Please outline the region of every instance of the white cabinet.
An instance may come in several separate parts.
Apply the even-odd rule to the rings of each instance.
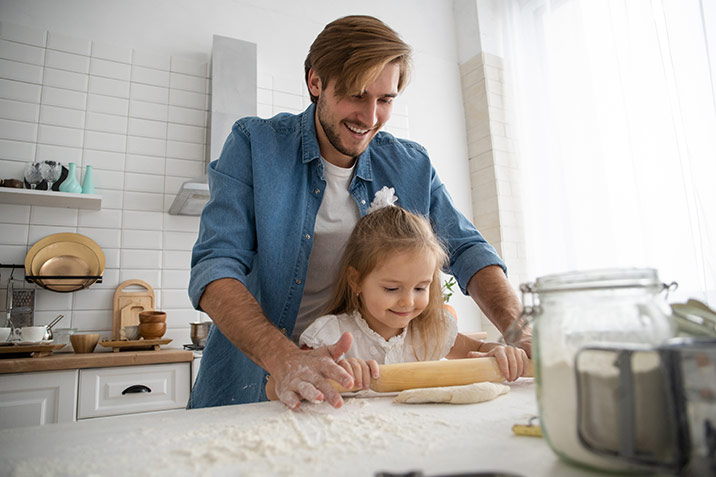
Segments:
[[[185,408],[189,398],[191,382],[191,362],[174,362],[169,363],[121,366],[0,374],[0,429],[27,426],[32,426],[117,415]]]
[[[173,409],[180,409],[185,407],[189,398],[190,384],[190,362],[151,365],[85,369],[79,370],[79,384],[78,419]]]
[[[0,428],[9,428],[40,425],[63,422],[73,422],[76,417],[76,401],[78,386],[78,370],[64,370],[62,371],[38,372],[0,375]]]

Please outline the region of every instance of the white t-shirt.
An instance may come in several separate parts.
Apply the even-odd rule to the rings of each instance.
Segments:
[[[401,334],[386,340],[371,328],[358,312],[350,314],[326,315],[315,320],[300,336],[299,345],[305,345],[311,348],[334,344],[345,331],[351,332],[353,336],[353,344],[349,350],[344,356],[348,358],[353,357],[365,360],[375,359],[378,364],[391,364],[417,361],[415,350],[418,356],[424,356],[423,340],[418,332],[409,332],[410,326],[406,327]],[[446,328],[445,340],[438,356],[431,357],[431,359],[441,359],[445,357],[454,345],[458,332],[456,320],[446,313],[443,322]],[[435,344],[429,342],[430,351]]]
[[[291,337],[296,343],[301,334],[312,321],[324,312],[330,298],[333,286],[336,282],[340,261],[345,243],[360,217],[358,206],[348,191],[355,167],[349,168],[342,168],[334,165],[321,158],[324,168],[324,175],[326,186],[323,198],[316,217],[313,236],[313,245],[309,259],[303,295],[294,329]]]

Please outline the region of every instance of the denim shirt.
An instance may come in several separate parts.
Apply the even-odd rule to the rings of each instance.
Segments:
[[[291,335],[301,300],[313,239],[314,224],[324,191],[325,182],[314,121],[315,106],[311,105],[303,113],[296,115],[283,113],[269,119],[251,117],[241,119],[234,124],[219,158],[208,165],[208,174],[211,198],[202,212],[198,237],[192,254],[189,296],[196,310],[206,286],[212,281],[229,277],[242,282],[257,300],[267,318],[287,336]],[[470,278],[479,270],[490,265],[505,266],[495,250],[454,206],[446,189],[438,177],[424,148],[417,143],[396,138],[385,132],[379,132],[357,161],[356,170],[349,189],[363,217],[376,192],[385,186],[394,187],[398,205],[429,218],[439,236],[447,246],[450,257],[449,273],[454,275],[463,293]],[[264,387],[267,373],[231,344],[216,327],[212,327],[202,358],[200,369],[189,403],[189,408],[266,401]]]

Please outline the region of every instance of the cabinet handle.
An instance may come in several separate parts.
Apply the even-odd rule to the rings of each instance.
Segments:
[[[144,385],[133,385],[129,387],[122,391],[122,395],[133,393],[151,393],[152,391],[150,388]]]

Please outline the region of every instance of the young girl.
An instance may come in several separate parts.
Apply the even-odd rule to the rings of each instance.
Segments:
[[[490,356],[497,359],[502,374],[509,380],[515,380],[527,370],[528,360],[526,353],[518,348],[480,341],[458,333],[456,320],[444,310],[440,282],[440,271],[447,262],[447,254],[427,220],[392,204],[393,198],[387,200],[389,205],[370,212],[359,220],[346,245],[328,314],[317,319],[300,336],[299,344],[310,349],[333,344],[348,330],[353,336],[352,346],[339,363],[353,377],[357,387],[368,389],[371,377],[378,378],[378,365],[404,362]]]

